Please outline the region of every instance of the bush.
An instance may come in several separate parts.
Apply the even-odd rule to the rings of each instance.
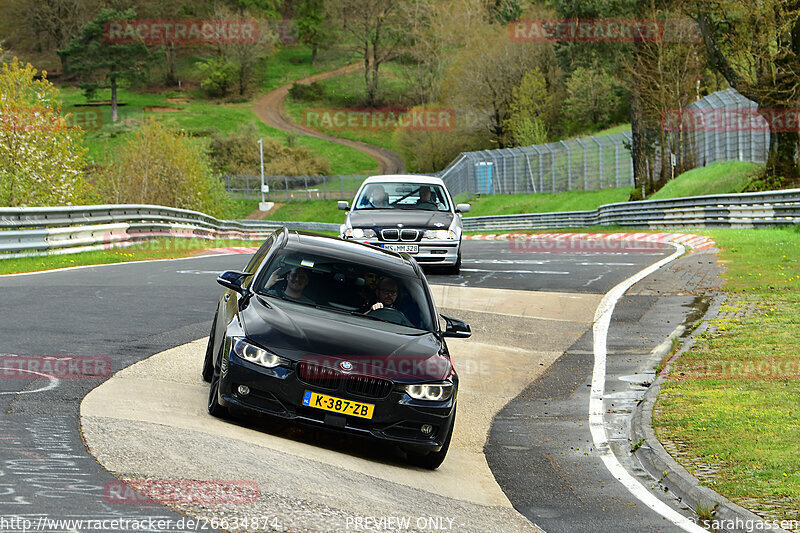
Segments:
[[[107,202],[153,204],[200,211],[215,216],[224,216],[229,199],[221,181],[213,175],[200,148],[184,132],[171,129],[150,118],[143,123],[120,148],[117,160],[97,180]]]
[[[315,101],[323,99],[325,95],[325,90],[323,85],[317,82],[310,83],[310,85],[295,83],[289,88],[289,96],[293,99],[299,101]]]
[[[224,57],[217,56],[195,64],[203,77],[201,82],[201,86],[208,95],[214,97],[223,97],[227,95],[235,81],[236,72],[238,67],[235,63]]]

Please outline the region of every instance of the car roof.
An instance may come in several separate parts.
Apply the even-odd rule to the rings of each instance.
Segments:
[[[397,174],[395,175],[382,175],[369,177],[364,182],[365,184],[376,183],[392,183],[396,182],[413,183],[439,185],[445,186],[441,178],[431,176],[415,175],[409,175]]]
[[[336,237],[301,231],[293,230],[289,232],[286,248],[294,252],[304,250],[312,253],[331,257],[362,264],[367,267],[389,271],[393,273],[418,277],[417,271],[410,260],[398,253],[350,240],[344,240]]]

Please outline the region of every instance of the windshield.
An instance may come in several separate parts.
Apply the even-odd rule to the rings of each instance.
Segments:
[[[450,206],[447,195],[442,186],[433,184],[413,184],[398,182],[390,183],[372,183],[363,188],[359,196],[354,203],[354,209],[420,209],[434,211],[450,211]]]
[[[256,283],[255,292],[262,295],[372,320],[390,323],[433,332],[433,321],[423,285],[417,277],[399,275],[336,258],[316,254],[285,250],[281,250],[271,260]]]

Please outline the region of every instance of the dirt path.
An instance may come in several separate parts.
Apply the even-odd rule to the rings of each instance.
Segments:
[[[303,83],[307,84],[357,71],[363,67],[359,64],[352,64],[337,69],[312,75],[280,87],[262,96],[255,104],[254,111],[264,123],[284,131],[289,131],[351,147],[369,156],[378,162],[379,173],[384,174],[404,173],[405,169],[404,164],[399,155],[391,150],[357,141],[329,136],[293,122],[283,113],[283,103],[288,94],[289,89],[293,83]]]

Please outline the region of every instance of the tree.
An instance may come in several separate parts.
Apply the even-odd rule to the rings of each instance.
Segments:
[[[137,129],[120,148],[116,161],[107,169],[105,177],[101,182],[101,190],[108,201],[115,203],[155,204],[200,211],[215,216],[223,216],[228,197],[223,185],[212,173],[201,149],[185,132],[171,129],[150,118]]]
[[[507,126],[513,139],[517,145],[524,146],[546,143],[548,133],[545,118],[552,106],[553,95],[548,92],[546,80],[537,67],[525,74],[519,87],[513,89],[513,100],[510,106],[510,116],[507,122]]]
[[[557,111],[561,71],[557,64],[552,44],[545,42],[513,42],[506,28],[490,27],[473,34],[467,44],[458,54],[448,71],[443,87],[443,100],[455,109],[457,115],[471,114],[475,116],[476,126],[488,133],[497,147],[502,148],[512,143],[508,127],[515,88],[519,87],[526,73],[537,68],[544,79],[548,93],[553,95],[552,108],[546,113],[546,120],[550,121]]]
[[[311,64],[316,64],[318,48],[324,43],[328,37],[327,24],[325,20],[325,0],[301,0],[296,10],[295,17],[299,40],[312,48],[312,52]]]
[[[379,68],[386,62],[396,57],[406,34],[405,29],[407,22],[405,15],[407,6],[405,0],[340,0],[332,9],[342,28],[357,44],[355,50],[363,58],[364,68],[364,78],[367,96],[367,106],[375,106],[378,100],[379,82]]]
[[[757,103],[763,112],[780,114],[798,107],[800,91],[800,4],[793,0],[771,0],[744,3],[737,0],[699,0],[685,5],[686,12],[698,22],[710,62],[738,92]],[[780,131],[773,129],[770,135],[770,144],[766,172],[777,183],[783,178],[797,182],[800,171],[797,162],[798,131]]]
[[[672,24],[667,29],[669,33],[662,39],[638,43],[625,69],[629,79],[631,88],[637,95],[637,105],[642,121],[640,128],[644,143],[643,149],[651,170],[657,166],[654,151],[658,146],[661,174],[655,178],[648,173],[646,192],[657,190],[672,176],[671,165],[667,163],[670,152],[677,156],[677,174],[694,167],[692,158],[682,150],[684,133],[679,131],[674,135],[664,129],[663,118],[670,116],[682,116],[684,108],[698,97],[698,85],[701,81],[706,64],[702,43],[698,41],[696,27],[691,20],[685,20],[686,24]],[[654,0],[650,0],[646,11],[648,19],[678,20],[678,13],[675,9],[669,10]]]
[[[572,122],[572,128],[574,132],[584,131],[588,129],[601,129],[607,126],[618,104],[615,80],[612,76],[602,70],[598,64],[591,67],[577,67],[566,80],[566,90],[567,94],[564,104],[565,114]]]
[[[81,201],[85,190],[82,174],[86,150],[82,145],[81,130],[69,128],[60,113],[61,108],[57,90],[46,78],[46,72],[42,72],[39,80],[37,70],[29,64],[23,66],[15,57],[11,62],[0,65],[0,205],[15,207],[21,206],[67,205]]]
[[[99,87],[111,87],[112,122],[118,121],[117,100],[117,89],[120,81],[124,80],[131,81],[140,79],[146,74],[146,66],[151,56],[145,44],[141,42],[126,43],[113,41],[104,35],[106,23],[111,21],[133,19],[136,15],[132,9],[122,12],[103,8],[96,17],[82,28],[80,35],[72,40],[67,48],[58,52],[65,66],[65,73],[77,74],[88,97]]]

